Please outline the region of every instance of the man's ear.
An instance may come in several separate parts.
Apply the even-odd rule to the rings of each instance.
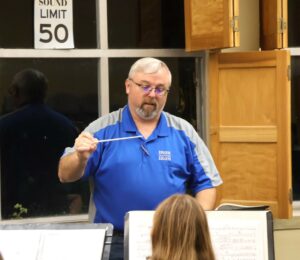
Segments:
[[[18,97],[19,96],[19,92],[17,88],[12,86],[10,88],[9,86],[8,93],[13,97]]]
[[[129,79],[126,79],[125,82],[126,94],[129,94],[130,88],[130,83],[131,83]]]

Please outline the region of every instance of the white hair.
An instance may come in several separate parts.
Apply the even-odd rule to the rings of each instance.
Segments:
[[[158,72],[163,69],[164,69],[168,72],[169,76],[169,85],[171,85],[172,77],[171,73],[167,65],[162,61],[158,59],[149,57],[145,57],[138,60],[131,66],[128,76],[128,78],[132,78],[133,77],[135,73],[141,72],[147,74],[152,74]]]

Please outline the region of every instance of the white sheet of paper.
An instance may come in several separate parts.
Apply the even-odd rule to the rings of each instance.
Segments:
[[[266,215],[264,211],[259,212],[255,211],[240,212],[232,211],[206,211],[208,221],[211,238],[217,260],[233,259],[268,260],[268,242],[266,220]]]
[[[101,259],[103,251],[105,235],[105,229],[78,229],[76,230],[0,230],[0,250],[5,260],[54,260],[64,260],[68,259],[77,260],[87,259],[92,260],[97,260]]]
[[[212,242],[217,260],[269,260],[268,251],[267,216],[265,211],[207,211],[207,218]],[[128,213],[128,217],[125,223],[125,230],[129,230],[129,244],[124,245],[129,247],[129,259],[125,260],[145,260],[147,256],[151,256],[151,231],[154,211],[132,211]]]
[[[150,237],[154,212],[155,211],[134,211],[129,213],[129,219],[130,223],[129,230],[130,230],[129,235],[129,241],[133,241],[129,243],[129,251],[130,259],[135,260],[143,259],[144,260],[151,255],[151,237]]]
[[[0,251],[4,259],[6,260],[37,259],[38,248],[40,237],[39,232],[34,231],[30,230],[26,230],[26,232],[21,232],[24,230],[0,230]]]

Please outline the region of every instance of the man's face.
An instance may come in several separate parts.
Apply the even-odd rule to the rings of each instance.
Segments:
[[[128,96],[128,103],[132,112],[134,113],[133,117],[137,116],[141,119],[146,120],[155,120],[159,118],[160,114],[164,107],[166,102],[169,88],[169,76],[168,72],[164,68],[158,72],[151,74],[147,74],[139,72],[135,74],[131,79],[127,79],[125,83],[126,88],[126,92]]]

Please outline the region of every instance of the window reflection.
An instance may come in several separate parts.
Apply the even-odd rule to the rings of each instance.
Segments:
[[[300,8],[300,4],[299,0],[289,0],[288,3],[288,43],[289,47],[299,47],[300,45],[300,34],[298,33],[298,29],[300,21],[299,14]]]
[[[292,62],[291,66],[292,70],[291,91],[292,115],[292,160],[293,182],[292,180],[293,186],[293,194],[294,200],[300,200],[300,185],[299,187],[300,179],[300,174],[299,176],[300,168],[300,160],[299,162],[300,154],[300,56],[295,56],[297,57],[292,57]]]
[[[79,192],[75,190],[70,191],[70,198],[68,195],[67,187],[59,184],[56,174],[59,159],[65,147],[72,146],[78,133],[75,127],[70,120],[61,114],[56,112],[44,103],[48,86],[47,80],[43,73],[32,69],[26,69],[17,73],[14,78],[9,90],[15,108],[13,112],[1,117],[0,122],[1,162],[1,171],[3,175],[1,179],[2,189],[2,198],[4,201],[2,208],[2,214],[3,218],[18,217],[24,215],[32,217],[41,215],[46,211],[52,214],[59,212],[68,212],[68,208],[74,205],[73,200],[80,200]]]
[[[121,1],[117,0],[107,0],[108,18],[108,34],[109,48],[184,48],[184,8],[182,0],[125,0]]]
[[[65,146],[72,146],[78,133],[91,121],[97,118],[98,114],[97,87],[97,59],[76,59],[72,60],[66,59],[52,59],[48,60],[38,59],[33,60],[25,59],[1,59],[0,64],[1,69],[0,76],[0,107],[1,111],[0,128],[1,134],[5,132],[5,138],[1,138],[1,205],[3,218],[16,218],[21,210],[13,207],[17,204],[21,204],[21,209],[27,209],[27,213],[22,213],[20,217],[48,216],[81,213],[88,212],[89,191],[87,182],[78,182],[67,184],[60,184],[57,175],[57,167],[59,158],[63,151]],[[38,104],[21,106],[14,111],[15,99],[13,95],[9,95],[8,90],[11,81],[16,72],[26,68],[35,68],[44,73],[50,81],[44,105]],[[11,119],[2,124],[9,114]],[[10,91],[10,94],[18,93],[15,91]]]

